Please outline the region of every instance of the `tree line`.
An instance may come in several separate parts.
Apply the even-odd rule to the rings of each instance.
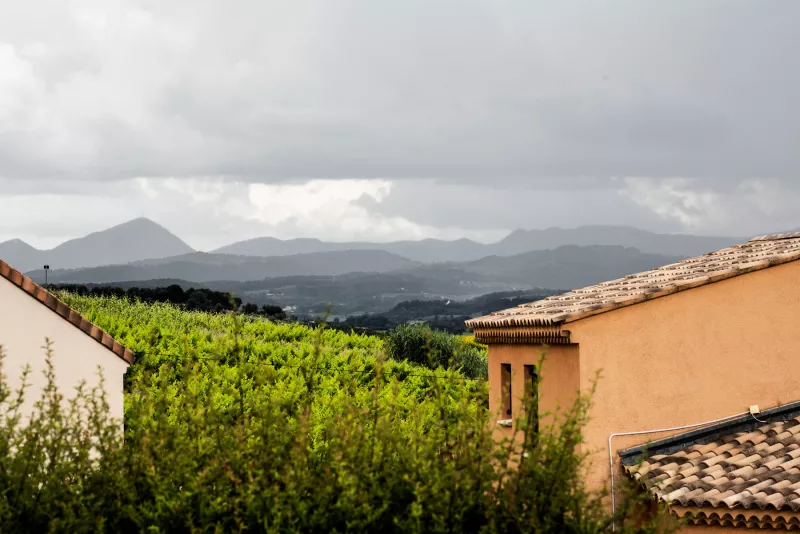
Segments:
[[[162,302],[180,306],[185,309],[194,311],[215,312],[239,311],[249,315],[261,315],[276,319],[285,319],[286,315],[281,307],[267,304],[260,307],[254,304],[249,303],[242,305],[242,299],[229,292],[225,292],[204,288],[189,288],[185,290],[179,285],[175,284],[163,287],[147,288],[134,287],[126,288],[108,285],[89,286],[80,284],[55,284],[47,287],[54,290],[64,291],[82,296],[114,297],[149,303],[155,303]]]

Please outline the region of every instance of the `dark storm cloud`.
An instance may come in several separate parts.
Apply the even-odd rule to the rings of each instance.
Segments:
[[[251,181],[349,177],[430,178],[470,184],[499,179],[532,185],[558,180],[561,188],[579,187],[586,177],[598,181],[614,176],[693,177],[713,186],[751,177],[771,177],[794,183],[800,164],[799,70],[794,67],[800,5],[796,2],[679,1],[669,2],[566,2],[388,1],[360,2],[241,2],[232,7],[218,2],[142,2],[74,3],[21,32],[12,16],[0,28],[9,38],[3,56],[9,95],[0,110],[3,119],[0,176],[34,178],[72,175],[92,179],[121,179],[136,176],[223,175]],[[10,8],[20,16],[43,10],[33,2]]]

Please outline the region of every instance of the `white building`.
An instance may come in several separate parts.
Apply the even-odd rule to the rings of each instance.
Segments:
[[[34,402],[38,400],[46,382],[44,376],[46,339],[51,339],[57,384],[61,394],[68,398],[73,394],[78,383],[83,380],[88,388],[98,385],[102,370],[111,417],[123,419],[123,375],[134,359],[133,353],[43,288],[0,260],[0,343],[6,355],[2,370],[8,384],[13,389],[19,387],[23,368],[29,364],[32,371],[27,380],[31,385],[26,394],[26,408],[29,412]]]

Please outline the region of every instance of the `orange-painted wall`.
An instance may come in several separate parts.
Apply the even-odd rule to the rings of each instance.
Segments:
[[[560,390],[547,393],[552,398],[568,398],[578,381],[582,390],[587,390],[597,370],[602,371],[585,435],[588,447],[595,454],[587,475],[589,484],[598,487],[608,483],[607,439],[611,433],[654,429],[697,423],[746,411],[751,404],[758,404],[762,409],[800,399],[800,262],[793,262],[714,283],[564,325],[576,345],[551,348],[551,363],[566,355],[566,361],[557,365],[553,378],[544,370],[544,383],[560,382]],[[499,397],[499,384],[495,378],[499,360],[512,357],[512,364],[534,363],[538,358],[538,346],[489,346],[491,398]],[[614,438],[615,476],[622,476],[616,451],[676,433]]]
[[[638,431],[691,424],[746,411],[751,404],[758,404],[762,409],[800,399],[800,262],[794,262],[733,278],[575,322],[566,326],[580,349],[581,388],[588,388],[596,370],[602,370],[603,376],[598,385],[586,435],[587,443],[599,452],[590,476],[591,484],[602,484],[607,477],[606,442],[612,432]],[[619,450],[670,434],[614,438],[614,448]]]
[[[539,394],[539,412],[553,412],[560,406],[569,408],[580,388],[580,370],[577,346],[550,346],[539,372],[541,379]],[[512,370],[512,419],[523,417],[521,396],[525,390],[524,377],[524,365],[539,364],[543,353],[543,347],[530,345],[490,345],[489,350],[489,359],[490,410],[495,416],[495,420],[508,418],[502,411],[501,364],[510,362]],[[513,429],[495,425],[495,439],[511,436]]]

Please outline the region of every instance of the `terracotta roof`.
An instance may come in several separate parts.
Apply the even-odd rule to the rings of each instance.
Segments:
[[[467,321],[467,326],[473,328],[535,327],[562,324],[667,295],[780,264],[800,259],[800,232],[760,236],[745,243],[648,271],[591,286],[497,312]]]
[[[59,315],[89,336],[96,340],[115,354],[130,364],[134,362],[135,358],[133,352],[125,347],[101,329],[89,321],[62,301],[0,259],[0,277],[4,278],[24,291]]]
[[[620,452],[626,472],[645,487],[656,498],[670,505],[680,516],[689,515],[696,522],[715,524],[739,524],[747,526],[782,523],[800,528],[800,422],[800,401],[762,412],[757,417],[771,421],[765,424],[748,415],[735,420]],[[641,459],[642,454],[651,454]]]

